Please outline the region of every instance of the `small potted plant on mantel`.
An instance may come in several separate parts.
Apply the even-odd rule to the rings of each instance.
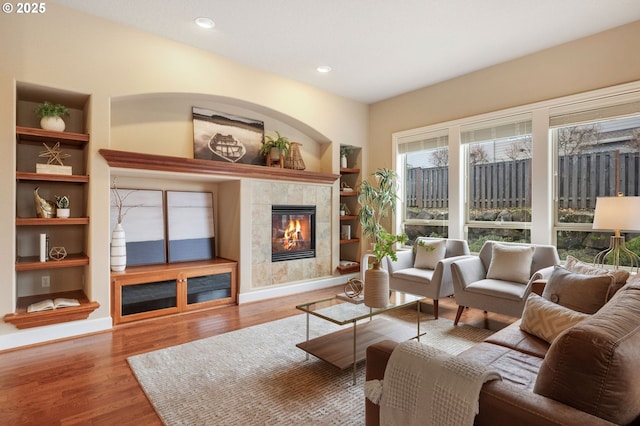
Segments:
[[[68,108],[60,104],[56,104],[46,101],[41,104],[35,109],[35,113],[41,118],[40,125],[42,129],[53,131],[63,132],[65,129],[65,123],[62,117],[65,116],[69,116]]]
[[[288,138],[280,135],[278,131],[276,131],[277,138],[275,138],[268,136],[265,137],[265,141],[260,149],[260,155],[267,156],[269,161],[278,161],[282,158],[286,157],[287,154],[291,148],[291,143]],[[270,165],[268,160],[268,164]]]

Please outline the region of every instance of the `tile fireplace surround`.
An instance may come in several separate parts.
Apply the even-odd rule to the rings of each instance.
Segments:
[[[332,257],[332,229],[331,225],[332,215],[332,199],[333,185],[298,183],[287,183],[254,180],[250,183],[252,196],[251,209],[252,226],[251,233],[251,265],[252,273],[251,288],[258,289],[288,283],[315,279],[332,275],[331,261]],[[271,263],[271,217],[272,205],[316,205],[316,258],[292,260]]]

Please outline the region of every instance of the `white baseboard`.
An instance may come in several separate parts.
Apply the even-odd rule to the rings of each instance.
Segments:
[[[112,328],[112,320],[109,316],[105,318],[93,319],[84,320],[52,325],[19,330],[10,334],[0,335],[0,351],[10,349],[72,337],[76,337],[85,334],[108,330]]]
[[[238,304],[257,301],[300,293],[308,291],[326,288],[346,283],[351,278],[359,278],[359,273],[354,273],[331,277],[316,279],[311,281],[264,289],[238,294]]]

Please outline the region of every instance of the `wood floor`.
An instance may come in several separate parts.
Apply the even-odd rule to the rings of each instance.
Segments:
[[[330,297],[341,291],[341,286],[280,298],[182,315],[177,317],[157,319],[117,327],[112,330],[87,336],[0,353],[0,425],[69,425],[80,424],[103,425],[160,425],[161,423],[128,366],[126,358],[133,355],[171,346],[298,314],[295,305],[324,297]],[[512,322],[513,318],[467,309],[460,320],[466,324],[497,330]],[[440,316],[454,320],[457,307],[454,299],[440,300]],[[432,313],[432,304],[423,304],[424,312]]]

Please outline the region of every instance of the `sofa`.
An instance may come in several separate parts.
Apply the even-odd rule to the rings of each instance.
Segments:
[[[450,266],[453,261],[471,256],[467,241],[459,239],[444,239],[425,237],[418,237],[412,250],[396,251],[397,260],[393,261],[389,257],[385,258],[384,266],[389,273],[389,283],[391,289],[402,291],[426,297],[433,300],[433,312],[436,320],[438,316],[438,299],[454,295]]]
[[[522,318],[458,355],[486,364],[500,373],[503,379],[484,383],[479,394],[479,412],[475,418],[475,425],[586,425],[640,424],[640,278],[633,278],[609,300],[606,281],[597,283],[603,290],[588,291],[586,307],[591,310],[595,292],[600,300],[606,292],[604,304],[592,315],[572,310],[550,301],[575,303],[562,287],[558,290],[548,288],[553,278],[553,273],[541,297],[535,294],[530,296],[531,301],[544,302],[545,306],[565,311],[581,318],[573,325],[550,337],[545,332],[533,334],[533,320],[527,319],[534,314],[533,303],[528,301]],[[366,355],[366,380],[383,379],[387,362],[397,343],[390,341],[383,341],[368,347]],[[379,425],[379,407],[366,399],[366,425]],[[559,271],[557,279],[567,281],[566,271]],[[543,314],[548,318],[541,323],[549,323],[555,314]]]

